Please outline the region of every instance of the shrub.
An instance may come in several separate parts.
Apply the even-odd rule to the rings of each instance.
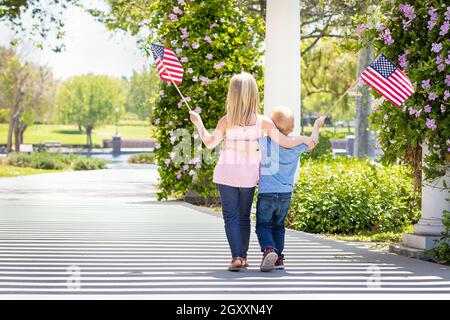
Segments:
[[[288,225],[293,228],[309,232],[322,233],[344,233],[349,234],[371,232],[378,232],[401,231],[408,225],[417,221],[420,215],[418,208],[418,200],[413,191],[413,182],[409,168],[398,165],[394,165],[387,167],[377,164],[373,164],[366,160],[357,159],[325,157],[319,160],[306,160],[302,162],[301,176],[294,190],[291,209],[289,214]]]
[[[445,210],[443,214],[443,223],[445,227],[444,231],[442,232],[441,237],[439,241],[437,241],[436,245],[433,249],[425,251],[428,254],[432,254],[435,260],[439,263],[443,264],[450,265],[450,244],[449,240],[450,234],[450,211]],[[450,201],[448,198],[447,201]]]
[[[103,160],[91,158],[79,157],[72,164],[72,169],[76,171],[85,170],[90,170],[105,169],[106,167],[106,162]]]
[[[139,164],[151,164],[155,163],[155,157],[154,153],[140,153],[132,155],[128,160],[128,163]]]
[[[73,155],[55,154],[43,152],[37,152],[32,154],[16,153],[12,153],[8,154],[7,163],[12,166],[34,168],[38,169],[57,170],[71,169],[78,170],[89,170],[102,169],[106,167],[106,162],[103,160],[90,158],[86,158],[81,156]]]

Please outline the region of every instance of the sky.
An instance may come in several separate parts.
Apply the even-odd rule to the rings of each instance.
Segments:
[[[54,75],[56,79],[65,79],[73,75],[90,73],[99,74],[104,74],[117,77],[126,76],[131,76],[133,69],[141,70],[143,66],[150,62],[147,58],[143,56],[137,47],[135,38],[122,32],[112,32],[107,30],[104,25],[97,21],[87,13],[80,8],[69,8],[64,15],[66,36],[65,34],[64,41],[66,47],[63,52],[57,53],[53,52],[50,48],[41,50],[35,48],[30,45],[26,45],[25,53],[26,59],[50,67],[53,71]],[[13,37],[13,33],[4,25],[0,25],[0,45],[4,46],[8,46]]]

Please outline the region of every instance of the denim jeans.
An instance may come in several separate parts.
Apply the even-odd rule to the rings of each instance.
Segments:
[[[256,218],[256,232],[262,252],[263,251],[268,248],[272,248],[281,256],[284,249],[285,233],[285,219],[289,210],[291,199],[291,192],[286,193],[266,193],[258,194]]]
[[[220,195],[226,234],[233,259],[235,257],[240,257],[245,258],[249,247],[250,233],[250,213],[254,195],[255,187],[249,188],[241,188],[218,184],[218,188]]]

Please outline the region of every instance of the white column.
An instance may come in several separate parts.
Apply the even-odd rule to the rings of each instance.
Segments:
[[[426,181],[423,176],[422,197],[422,211],[421,218],[418,223],[414,227],[414,233],[410,234],[404,234],[403,238],[403,242],[406,246],[418,249],[431,249],[434,245],[434,240],[438,239],[444,228],[442,221],[444,210],[450,210],[450,204],[444,199],[449,198],[448,191],[443,189],[443,181],[445,180],[448,186],[450,183],[450,171],[448,168],[447,171],[446,176],[438,178],[431,182]],[[428,155],[428,149],[425,144],[422,151],[423,156]]]
[[[265,72],[264,79],[265,83],[264,94],[264,113],[268,116],[274,106],[284,105],[292,109],[296,119],[295,128],[293,134],[300,135],[300,44],[300,0],[267,0],[266,19],[265,56]]]

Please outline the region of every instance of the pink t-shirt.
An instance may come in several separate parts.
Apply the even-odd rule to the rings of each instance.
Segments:
[[[214,183],[237,187],[255,187],[259,179],[259,170],[261,158],[261,154],[259,150],[247,150],[247,151],[231,149],[222,149],[218,161],[214,170],[213,179]],[[258,115],[257,116],[255,125],[249,126],[234,126],[226,130],[224,139],[227,144],[239,143],[239,141],[255,141],[262,136],[261,128],[262,116]]]

